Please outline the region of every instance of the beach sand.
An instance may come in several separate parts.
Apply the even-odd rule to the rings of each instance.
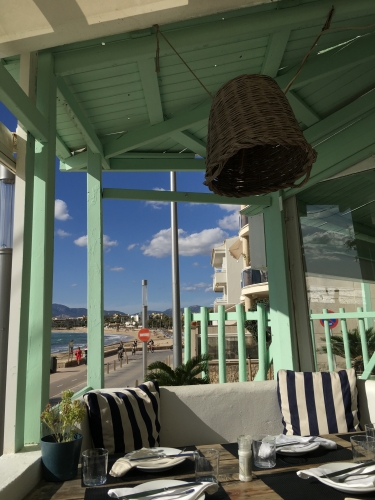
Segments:
[[[142,343],[138,339],[138,335],[139,329],[132,329],[122,328],[118,331],[113,328],[104,328],[104,336],[124,336],[131,337],[131,339],[124,343],[125,350],[129,355],[131,352],[132,344],[135,338],[138,340],[138,350],[142,349]],[[151,334],[151,338],[154,342],[154,348],[159,349],[170,349],[173,344],[172,338],[166,338],[163,333],[150,330]],[[105,356],[115,353],[119,344],[119,340],[116,340],[113,344],[109,344],[104,347]],[[52,353],[51,356],[56,356],[58,363],[62,363],[68,360],[68,351],[64,352]],[[87,327],[78,327],[69,330],[69,334],[80,333],[87,333]],[[59,331],[58,329],[53,329],[54,332]],[[75,357],[73,357],[74,361]]]

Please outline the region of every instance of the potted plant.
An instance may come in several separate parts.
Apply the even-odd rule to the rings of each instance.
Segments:
[[[73,391],[67,390],[62,392],[62,401],[55,406],[47,405],[45,410],[41,415],[41,421],[53,432],[41,438],[41,446],[43,470],[43,477],[48,481],[65,481],[75,478],[77,474],[79,460],[82,441],[82,435],[77,432],[76,426],[84,420],[86,413],[85,404],[77,400],[72,401]]]

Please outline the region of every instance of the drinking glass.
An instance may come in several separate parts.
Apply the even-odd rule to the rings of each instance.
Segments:
[[[218,483],[219,469],[219,462],[220,452],[215,449],[203,449],[196,453],[195,454],[195,479],[198,483],[200,481],[207,482],[211,482]]]
[[[373,423],[369,423],[371,424],[365,424],[365,427],[366,435],[370,437],[374,437],[375,439],[375,424]]]
[[[108,451],[103,448],[96,448],[92,449],[89,449],[83,452],[82,455],[83,481],[86,486],[97,486],[106,483],[107,478],[108,456]]]
[[[253,453],[254,465],[259,468],[271,468],[275,467],[276,463],[276,437],[268,435],[261,435],[253,437],[252,447],[253,445]]]
[[[350,441],[352,446],[353,461],[357,463],[361,463],[373,460],[375,459],[375,438],[371,436],[363,435],[358,436],[354,436],[350,437]]]

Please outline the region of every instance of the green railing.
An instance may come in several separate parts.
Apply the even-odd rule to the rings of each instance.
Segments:
[[[364,369],[362,374],[359,378],[368,380],[375,366],[375,353],[373,353],[370,360],[366,335],[365,320],[368,319],[374,320],[375,316],[375,311],[364,312],[362,307],[358,307],[356,312],[345,312],[345,308],[340,308],[338,313],[328,313],[328,309],[323,309],[323,313],[310,313],[310,319],[312,342],[314,350],[315,368],[317,372],[315,336],[313,320],[323,320],[324,324],[325,337],[327,352],[328,366],[330,371],[334,371],[335,367],[329,324],[329,319],[336,319],[340,320],[342,334],[346,368],[352,368],[352,362],[349,341],[347,324],[347,320],[357,320],[360,337],[362,356]]]
[[[207,308],[201,306],[200,313],[192,313],[189,308],[185,308],[184,313],[185,357],[185,361],[191,358],[191,322],[200,322],[201,354],[208,354],[208,326],[210,321],[217,321],[219,379],[219,383],[223,383],[227,382],[226,364],[226,335],[225,320],[237,321],[238,350],[239,382],[248,381],[247,368],[245,326],[245,320],[252,320],[257,321],[258,325],[258,370],[255,380],[260,381],[267,380],[267,373],[272,362],[272,345],[267,348],[266,330],[267,326],[271,326],[267,311],[266,310],[264,304],[257,304],[257,311],[245,312],[242,304],[237,304],[235,312],[226,312],[224,305],[218,306],[218,313],[209,313]]]

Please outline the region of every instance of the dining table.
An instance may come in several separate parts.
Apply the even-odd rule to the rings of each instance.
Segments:
[[[266,500],[317,500],[321,499],[338,500],[350,500],[354,499],[375,500],[375,493],[360,495],[343,493],[323,484],[317,480],[310,480],[302,479],[295,473],[303,469],[307,469],[328,463],[337,462],[353,462],[351,448],[350,437],[353,433],[333,434],[321,436],[336,442],[338,448],[330,450],[320,447],[316,450],[305,455],[293,456],[277,454],[276,466],[271,469],[259,469],[253,466],[253,480],[249,482],[239,481],[239,474],[238,447],[237,443],[229,443],[189,446],[179,448],[188,451],[195,450],[204,455],[206,449],[216,449],[220,451],[219,474],[219,488],[217,492],[211,495],[206,495],[206,499],[213,500],[245,500],[249,499]],[[82,473],[80,467],[76,479],[58,483],[47,482],[43,480],[29,493],[25,500],[106,500],[110,498],[107,493],[110,488],[133,487],[146,482],[161,479],[176,479],[184,481],[194,481],[194,462],[186,459],[184,462],[166,471],[153,473],[132,468],[125,476],[117,479],[107,474],[107,483],[101,486],[93,487],[85,487],[82,478]],[[109,456],[109,470],[113,464],[122,455]]]

